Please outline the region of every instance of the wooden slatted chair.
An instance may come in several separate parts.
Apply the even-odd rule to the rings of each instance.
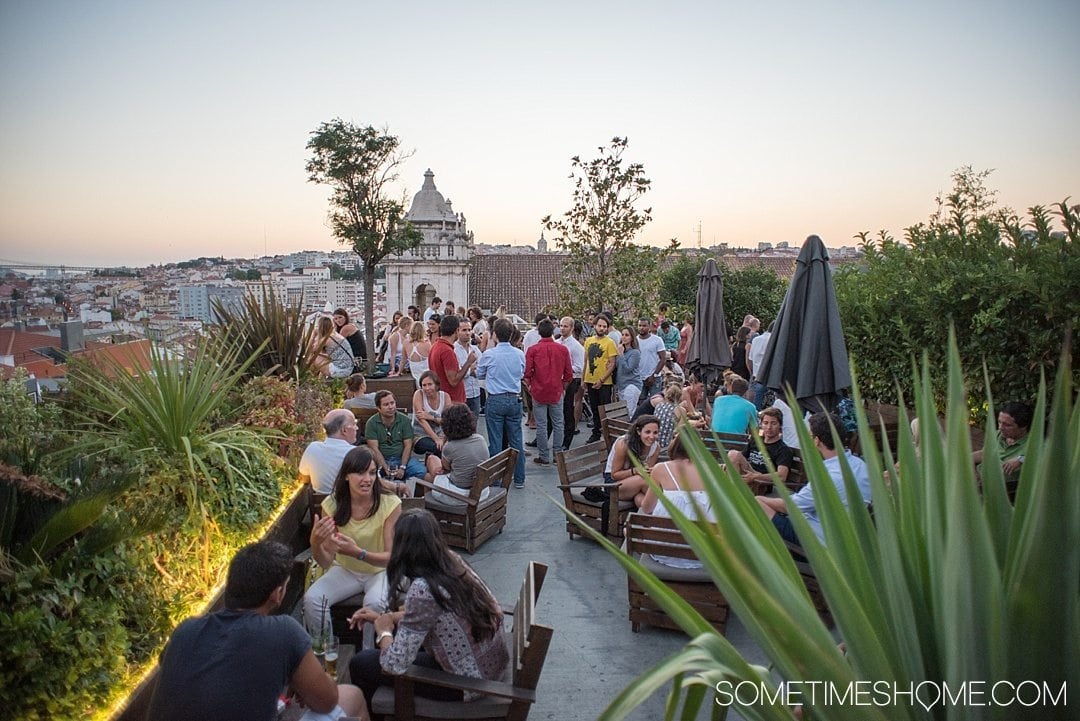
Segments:
[[[629,421],[632,413],[634,409],[630,409],[625,401],[617,401],[599,406],[600,419],[601,423],[605,419],[620,419]]]
[[[565,507],[586,522],[589,526],[614,539],[622,540],[622,524],[633,507],[631,501],[616,501],[615,512],[610,512],[611,501],[589,501],[583,494],[587,486],[606,488],[614,494],[620,483],[603,483],[603,472],[609,451],[603,441],[597,441],[570,450],[557,453],[556,460],[560,481],[559,487],[562,492]],[[566,529],[571,539],[576,535],[582,535],[581,529],[568,519]]]
[[[437,488],[433,483],[418,479],[416,485],[429,490],[424,496],[425,507],[436,517],[447,544],[473,553],[487,540],[501,531],[505,525],[508,492],[511,486],[518,453],[515,449],[507,448],[478,466],[475,480],[467,493],[463,489],[457,492],[443,488]],[[450,503],[435,499],[430,493],[432,489],[460,502]],[[483,501],[479,500],[483,490],[491,486],[488,497]]]
[[[626,522],[626,551],[696,609],[722,635],[729,615],[728,603],[707,572],[701,568],[691,569],[679,568],[656,561],[654,555],[697,561],[694,552],[672,520],[668,518],[640,513],[630,513]],[[628,592],[629,618],[632,630],[637,633],[643,624],[675,630],[682,630],[632,577],[628,576]]]
[[[621,436],[628,432],[633,423],[628,419],[607,417],[601,422],[602,432],[602,440],[609,451],[611,449],[615,441]]]
[[[552,627],[536,624],[535,605],[547,571],[547,565],[530,561],[513,613],[512,630],[505,634],[511,658],[505,677],[497,682],[451,674],[445,671],[412,665],[403,675],[396,678],[394,687],[381,687],[372,699],[372,713],[385,715],[399,721],[433,721],[447,719],[472,719],[525,721],[536,698],[536,690],[553,633]],[[485,694],[482,698],[471,701],[437,701],[416,696],[415,683],[421,683]]]

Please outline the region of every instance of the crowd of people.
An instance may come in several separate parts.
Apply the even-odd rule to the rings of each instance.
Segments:
[[[434,297],[428,308],[397,311],[376,336],[373,352],[390,377],[413,377],[417,385],[407,414],[388,389],[369,393],[362,369],[370,348],[343,308],[317,320],[308,352],[313,368],[326,377],[347,379],[344,405],[323,417],[325,439],[308,444],[298,466],[315,492],[325,496],[311,530],[312,557],[322,571],[303,595],[303,626],[291,617],[271,615],[285,595],[292,559],[280,544],[262,542],[242,548],[229,567],[224,609],[180,624],[161,656],[161,676],[151,704],[153,718],[233,718],[235,709],[245,708],[250,718],[270,718],[283,687],[304,703],[304,719],[365,718],[375,690],[414,663],[486,680],[501,678],[509,661],[502,631],[502,612],[484,582],[444,541],[434,516],[423,510],[402,511],[402,498],[423,491],[412,479],[429,481],[439,504],[461,503],[440,490],[470,491],[481,463],[508,447],[519,451],[512,481],[519,489],[526,483],[526,460],[544,467],[583,434],[583,420],[591,417],[590,443],[601,439],[600,406],[621,399],[632,414],[629,430],[611,443],[601,485],[585,492],[590,502],[625,501],[645,513],[668,515],[663,498],[685,513],[718,520],[700,473],[688,454],[684,429],[751,436],[744,448],[728,451],[725,463],[748,483],[786,482],[800,448],[796,426],[802,422],[844,505],[848,503],[842,468],[849,468],[864,504],[871,501],[866,464],[845,448],[849,428],[837,413],[794,410],[756,377],[772,332],[751,315],[730,335],[732,363],[718,389],[707,388],[693,372],[684,372],[695,320],[672,321],[664,304],[656,315],[618,326],[606,312],[587,313],[581,318],[538,315],[524,334],[501,307],[490,315]],[[374,625],[375,648],[358,651],[349,664],[352,685],[336,685],[313,656],[311,638],[330,634],[330,605],[361,592],[365,602],[348,623]],[[785,542],[801,544],[790,515],[801,513],[820,542],[826,540],[812,490],[808,484],[789,498],[757,496],[759,507]],[[1000,407],[996,461],[1006,479],[1016,479],[1022,468],[1031,408],[1012,402]],[[420,685],[416,693],[436,698],[464,698],[460,692]],[[687,568],[697,562],[656,555],[657,562]],[[369,417],[361,430],[356,419],[365,408]],[[486,438],[477,431],[479,417],[485,420]],[[972,461],[987,463],[980,450]]]

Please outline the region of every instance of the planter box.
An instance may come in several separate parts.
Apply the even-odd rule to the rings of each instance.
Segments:
[[[308,528],[303,522],[309,506],[310,487],[305,485],[295,493],[292,499],[262,539],[279,541],[289,546],[295,555],[309,546]],[[134,689],[124,706],[112,717],[111,721],[147,721],[146,716],[149,705],[157,680],[157,667]],[[296,563],[289,585],[288,594],[282,604],[281,609],[291,610],[295,605],[302,591],[306,565]],[[223,603],[223,591],[213,598],[208,608],[208,613],[220,609]]]

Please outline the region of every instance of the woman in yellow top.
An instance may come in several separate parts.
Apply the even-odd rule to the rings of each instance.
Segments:
[[[307,626],[312,633],[329,634],[331,605],[362,591],[364,595],[364,606],[381,613],[386,610],[388,588],[385,571],[392,547],[395,524],[401,512],[401,502],[397,496],[382,489],[378,481],[376,464],[370,449],[361,445],[347,453],[334,483],[333,493],[325,499],[322,506],[324,513],[313,525],[311,536],[312,556],[326,572],[311,585],[304,597],[304,613]]]

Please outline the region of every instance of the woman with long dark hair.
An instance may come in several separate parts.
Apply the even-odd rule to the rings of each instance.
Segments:
[[[433,668],[441,668],[451,673],[490,680],[501,678],[510,659],[502,631],[502,612],[491,592],[471,567],[447,547],[435,518],[427,510],[415,509],[404,513],[398,521],[388,567],[389,605],[394,611],[381,614],[369,608],[358,609],[349,622],[352,627],[369,621],[374,623],[376,649],[366,649],[353,656],[349,668],[351,681],[361,688],[369,706],[379,685],[389,685],[412,664]],[[477,695],[418,683],[416,695],[443,700],[473,700]]]
[[[322,502],[323,515],[314,522],[311,534],[311,548],[314,559],[326,572],[309,587],[304,597],[305,620],[310,631],[327,633],[330,625],[330,605],[363,591],[365,607],[381,612],[386,609],[387,581],[385,569],[391,558],[395,526],[400,515],[401,501],[397,496],[383,489],[378,480],[375,459],[369,448],[361,446],[348,452],[336,477],[332,494]]]
[[[644,499],[647,483],[644,477],[640,475],[633,462],[634,458],[638,459],[648,470],[652,469],[659,457],[660,446],[658,439],[660,432],[660,422],[657,417],[650,415],[642,415],[635,420],[628,431],[614,442],[610,451],[603,476],[606,483],[620,482],[618,500],[631,500],[639,508]],[[595,491],[584,494],[588,501],[596,501]]]
[[[367,361],[367,345],[363,334],[355,324],[350,321],[347,311],[343,308],[336,308],[333,313],[333,320],[339,334],[346,339],[356,360],[361,361]]]

